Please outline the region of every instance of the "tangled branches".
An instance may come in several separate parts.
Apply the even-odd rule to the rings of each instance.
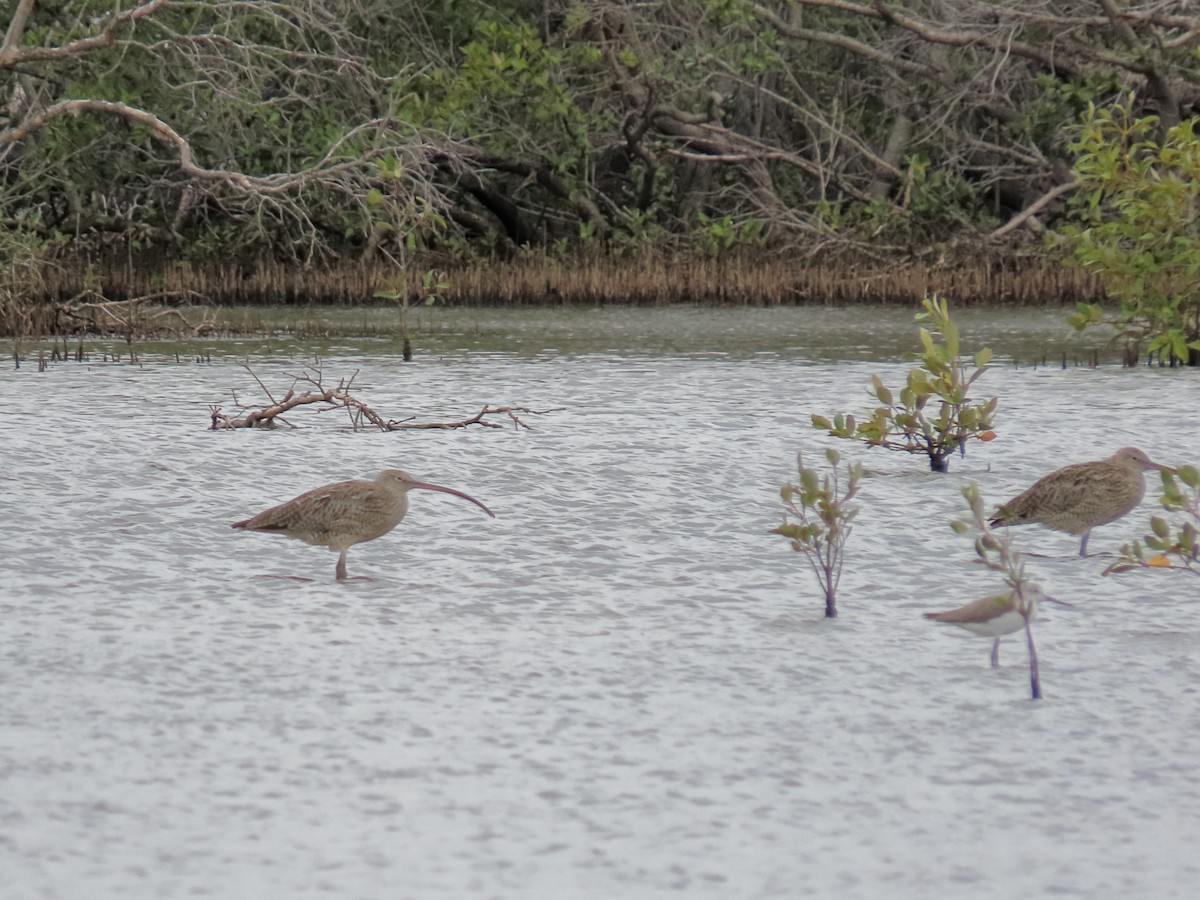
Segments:
[[[336,387],[326,387],[321,368],[306,368],[298,375],[291,376],[292,384],[278,401],[247,363],[242,366],[254,379],[270,402],[264,405],[250,406],[240,403],[235,391],[233,396],[241,415],[225,414],[219,405],[210,404],[211,430],[242,428],[272,428],[281,423],[287,427],[295,427],[282,416],[299,406],[316,405],[319,412],[342,409],[347,412],[351,429],[356,431],[374,428],[383,431],[426,429],[452,430],[477,424],[489,428],[504,428],[504,422],[493,421],[489,417],[505,417],[518,429],[533,430],[518,414],[542,415],[562,408],[537,410],[522,406],[485,406],[474,415],[448,422],[415,422],[412,417],[400,420],[385,418],[351,393],[352,384],[358,373],[358,369],[348,378],[340,379]]]

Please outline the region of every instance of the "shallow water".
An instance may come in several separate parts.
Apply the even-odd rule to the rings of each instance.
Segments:
[[[1105,559],[1075,559],[1076,539],[1035,528],[1014,532],[1038,580],[1076,608],[1049,607],[1035,623],[1045,700],[1030,702],[1023,644],[1005,638],[999,671],[988,668],[989,641],[922,620],[921,611],[958,605],[997,587],[947,522],[966,511],[958,490],[972,478],[995,503],[1055,467],[1133,443],[1166,462],[1198,461],[1200,372],[996,366],[980,385],[1001,397],[996,439],[935,477],[918,460],[838,443],[838,450],[869,465],[834,622],[823,621],[817,587],[801,558],[767,530],[779,522],[778,490],[800,449],[814,458],[832,441],[808,426],[809,413],[866,409],[869,373],[898,384],[906,370],[891,344],[832,364],[827,340],[778,334],[780,322],[737,328],[777,335],[761,342],[675,327],[676,350],[637,335],[671,336],[670,313],[625,311],[628,330],[607,350],[514,316],[507,350],[500,325],[434,332],[417,363],[404,364],[378,342],[218,347],[211,365],[186,364],[147,348],[138,366],[93,360],[2,371],[5,490],[0,579],[0,864],[7,897],[749,897],[1190,897],[1199,878],[1200,584],[1186,573],[1140,572],[1101,578]],[[370,475],[392,465],[478,496],[498,518],[445,494],[415,493],[408,519],[388,537],[350,550],[350,582],[333,581],[334,554],[291,541],[230,531],[229,523],[324,482]],[[209,405],[258,390],[237,354],[275,391],[317,351],[329,379],[358,370],[357,393],[389,418],[458,419],[489,403],[563,409],[526,419],[534,428],[352,434],[337,413],[294,412],[295,430],[208,432]],[[1135,514],[1093,533],[1090,550],[1109,553],[1144,530],[1154,492]],[[1001,354],[1032,357],[1030,334],[1003,316],[977,326]],[[808,335],[837,331],[815,312]]]
[[[623,307],[521,309],[476,309],[432,307],[410,311],[407,324],[418,358],[449,356],[456,360],[483,353],[525,357],[601,354],[611,356],[715,356],[746,359],[761,356],[819,362],[909,359],[919,347],[912,310],[888,307],[815,308],[811,307],[737,308],[677,307],[644,309]],[[197,353],[218,358],[232,355],[349,357],[401,353],[400,318],[397,310],[379,307],[361,308],[259,307],[217,311],[218,321],[242,333],[262,332],[256,337],[139,343],[140,351],[170,358]],[[964,309],[953,313],[966,349],[988,342],[1006,361],[1029,365],[1087,365],[1097,353],[1101,362],[1120,362],[1119,350],[1109,345],[1110,332],[1097,326],[1079,334],[1065,323],[1065,308],[1004,310]],[[119,341],[87,346],[127,355],[128,347]]]

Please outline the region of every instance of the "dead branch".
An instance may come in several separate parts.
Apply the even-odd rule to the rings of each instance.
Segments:
[[[56,318],[65,331],[82,331],[95,334],[118,333],[133,337],[168,331],[178,334],[188,332],[198,336],[202,332],[211,330],[214,323],[210,318],[211,310],[201,302],[203,295],[190,291],[162,291],[122,300],[109,300],[99,293],[89,289],[64,302],[56,303],[54,309]],[[191,323],[176,307],[184,304],[204,308],[202,322]],[[169,328],[163,320],[176,316],[182,323],[182,328]],[[157,327],[150,322],[159,323]]]
[[[1037,214],[1057,198],[1079,186],[1078,180],[1073,179],[1056,186],[1011,219],[1004,225],[994,230],[989,236],[993,238],[1001,237],[1028,222],[1032,225]]]
[[[246,362],[242,365],[260,387],[270,402],[256,407],[242,405],[234,392],[234,402],[239,404],[239,415],[225,414],[218,404],[210,404],[211,430],[277,427],[277,420],[288,427],[296,427],[280,417],[299,406],[317,405],[319,412],[345,408],[349,416],[351,429],[356,431],[374,428],[383,431],[396,431],[416,429],[435,429],[448,430],[477,425],[501,429],[505,424],[489,420],[488,416],[506,416],[516,429],[533,430],[518,414],[537,415],[558,411],[563,408],[538,410],[522,406],[485,406],[473,416],[449,422],[414,422],[411,417],[403,420],[387,419],[351,393],[350,388],[358,373],[358,369],[347,379],[341,379],[336,387],[324,387],[321,369],[305,369],[301,374],[292,376],[292,384],[280,400],[276,401],[271,392]],[[297,387],[305,385],[309,387],[298,394]]]
[[[389,422],[386,430],[420,429],[455,429],[477,424],[487,427],[502,428],[504,424],[485,420],[484,416],[506,414],[516,428],[532,429],[516,413],[539,415],[564,409],[562,407],[544,410],[536,410],[521,406],[508,406],[494,407],[486,405],[473,416],[452,422],[436,423]]]

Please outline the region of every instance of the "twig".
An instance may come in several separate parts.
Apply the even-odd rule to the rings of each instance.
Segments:
[[[493,428],[503,428],[502,424],[483,420],[485,416],[506,414],[517,429],[522,428],[532,430],[530,426],[519,418],[516,413],[539,415],[563,410],[563,407],[539,410],[521,406],[509,406],[493,407],[485,405],[480,411],[473,416],[458,421],[441,423],[411,423],[407,420],[399,422],[391,421],[387,423],[386,430],[424,429],[456,429],[475,424]]]

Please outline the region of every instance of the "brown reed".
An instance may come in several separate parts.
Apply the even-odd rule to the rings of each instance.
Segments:
[[[441,292],[446,302],[490,306],[537,306],[571,304],[669,305],[679,303],[761,306],[814,303],[826,305],[894,303],[908,304],[933,292],[953,297],[957,305],[1036,305],[1061,304],[1104,297],[1103,287],[1094,275],[1058,264],[1033,260],[967,262],[956,266],[923,263],[846,265],[788,261],[775,258],[681,259],[646,256],[634,259],[604,258],[563,262],[542,255],[515,260],[456,267],[439,266],[448,273],[449,288]],[[157,292],[195,292],[217,305],[353,305],[385,302],[374,299],[377,290],[395,288],[417,303],[422,298],[422,275],[437,263],[415,263],[403,269],[378,263],[348,263],[319,270],[266,261],[252,267],[162,262],[156,266],[114,264],[97,271],[106,296],[115,300]],[[80,293],[85,269],[60,264],[46,274],[45,297],[62,300]]]
[[[437,294],[440,300],[453,305],[488,307],[600,306],[605,305],[658,306],[682,304],[748,307],[813,304],[843,306],[860,304],[913,306],[931,292],[950,297],[958,308],[985,306],[1043,306],[1105,301],[1101,280],[1081,270],[1034,259],[977,260],[951,265],[912,261],[900,264],[820,262],[746,256],[724,259],[677,258],[648,255],[631,259],[600,257],[567,262],[532,253],[518,259],[453,267],[425,261],[404,267],[353,262],[317,270],[267,261],[252,265],[200,265],[163,259],[123,260],[106,265],[90,260],[90,279],[110,302],[156,293],[188,294],[214,306],[386,305],[393,302],[375,297],[377,290],[393,290],[415,305],[424,301],[422,278],[430,267],[444,271],[449,286]],[[0,334],[53,334],[61,327],[55,307],[82,293],[88,264],[72,265],[60,258],[42,274],[39,290],[0,305]]]

